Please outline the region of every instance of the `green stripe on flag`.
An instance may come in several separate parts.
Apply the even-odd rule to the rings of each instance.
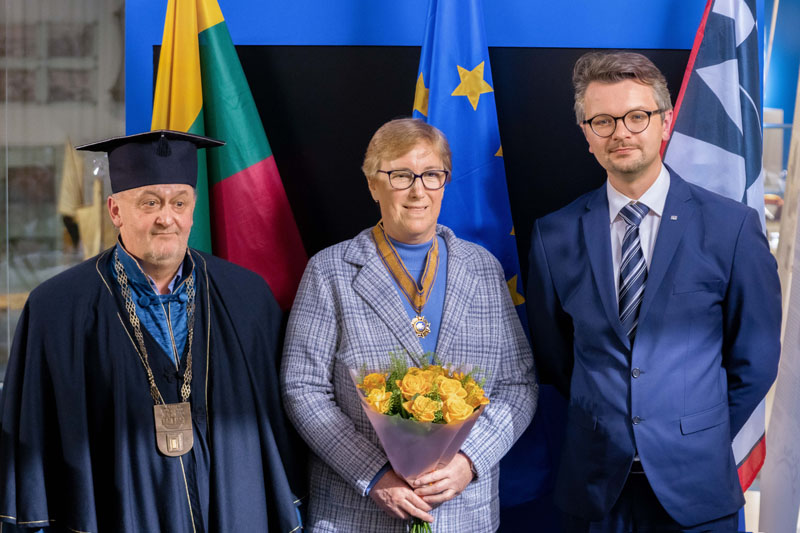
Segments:
[[[210,212],[208,178],[206,158],[206,150],[198,150],[198,176],[196,188],[196,201],[193,219],[193,224],[188,243],[189,246],[207,253],[212,253],[212,245],[210,221]],[[204,113],[202,108],[193,124],[189,128],[188,132],[193,134],[204,135]]]
[[[207,135],[225,141],[227,145],[210,151],[207,157],[209,182],[212,186],[226,178],[235,174],[272,155],[271,149],[263,129],[257,109],[225,22],[221,22],[200,33],[199,42],[203,91],[203,110]]]

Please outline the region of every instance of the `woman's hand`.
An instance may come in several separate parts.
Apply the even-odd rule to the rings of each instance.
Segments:
[[[465,454],[459,452],[448,465],[442,468],[421,476],[413,481],[414,492],[430,505],[437,506],[452,499],[461,493],[473,479],[471,462]]]
[[[433,518],[429,513],[433,508],[416,494],[406,482],[397,476],[393,470],[388,470],[370,490],[369,495],[378,506],[389,515],[396,518],[407,520],[413,517],[429,522],[433,522]]]

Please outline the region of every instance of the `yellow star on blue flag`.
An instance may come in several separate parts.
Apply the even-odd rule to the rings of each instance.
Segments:
[[[424,82],[423,74],[420,72],[416,85],[413,111],[418,112],[424,116],[427,116],[428,112],[429,89],[425,87]]]
[[[480,95],[486,93],[493,92],[492,88],[484,79],[484,74],[485,62],[482,62],[473,69],[469,70],[459,65],[457,67],[460,83],[452,93],[452,96],[466,96],[475,111],[478,107]]]
[[[521,305],[525,303],[525,299],[523,295],[519,293],[518,288],[518,276],[514,275],[506,282],[508,287],[509,292],[511,296],[513,304],[516,306]]]

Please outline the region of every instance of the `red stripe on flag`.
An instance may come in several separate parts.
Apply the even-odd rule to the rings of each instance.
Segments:
[[[766,452],[766,444],[765,437],[763,434],[761,437],[738,467],[738,473],[741,486],[743,492],[747,490],[753,482],[764,463]]]
[[[307,261],[307,257],[273,157],[271,156],[215,184],[211,190],[212,212],[212,227],[215,254],[257,273],[266,280],[281,308],[287,311],[291,306]]]
[[[684,97],[684,94],[694,68],[695,60],[704,37],[708,17],[714,0],[708,0],[698,29],[696,35],[687,65],[684,74],[680,90],[675,104],[673,108],[673,115],[672,122],[670,126],[670,134],[671,134]],[[663,141],[661,148],[661,156],[663,157],[668,141]]]

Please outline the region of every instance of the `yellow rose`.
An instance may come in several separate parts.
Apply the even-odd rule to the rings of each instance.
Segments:
[[[467,392],[461,385],[460,381],[442,376],[438,376],[435,380],[435,382],[438,386],[439,393],[443,401],[451,397],[465,398],[467,396]]]
[[[369,391],[373,389],[380,389],[385,387],[386,381],[386,377],[384,374],[376,373],[372,373],[365,376],[362,383],[357,387],[365,391]]]
[[[445,401],[443,408],[444,419],[448,424],[455,423],[465,420],[471,416],[474,411],[474,407],[465,402],[462,398],[454,396]]]
[[[463,385],[468,395],[478,394],[479,395],[483,395],[484,393],[483,389],[471,378],[468,378],[466,382]]]
[[[465,400],[468,404],[475,408],[479,407],[481,405],[486,405],[490,403],[488,398],[485,395],[485,391],[473,381],[469,381],[465,387],[467,394]]]
[[[476,408],[482,405],[487,405],[491,402],[487,397],[481,396],[471,395],[473,396],[468,396],[465,400],[468,404],[475,408]]]
[[[417,374],[424,379],[426,383],[428,388],[429,393],[433,388],[433,383],[437,376],[438,375],[431,370],[427,369]]]
[[[426,370],[432,373],[436,376],[441,376],[446,375],[446,372],[444,368],[440,365],[429,365]]]
[[[436,412],[441,408],[441,402],[435,401],[423,396],[419,396],[412,401],[408,401],[403,404],[405,409],[414,416],[414,418],[420,421],[431,422],[434,420]]]
[[[451,376],[450,377],[459,381],[463,381],[465,376],[465,374],[464,373],[459,371],[460,372],[453,372]]]
[[[397,380],[396,383],[402,394],[405,399],[409,400],[416,394],[424,395],[430,391],[430,386],[426,377],[421,373],[414,373],[408,372],[402,380]]]
[[[380,413],[386,413],[389,409],[392,393],[386,391],[382,388],[373,388],[369,393],[366,399],[367,403],[376,411]]]

